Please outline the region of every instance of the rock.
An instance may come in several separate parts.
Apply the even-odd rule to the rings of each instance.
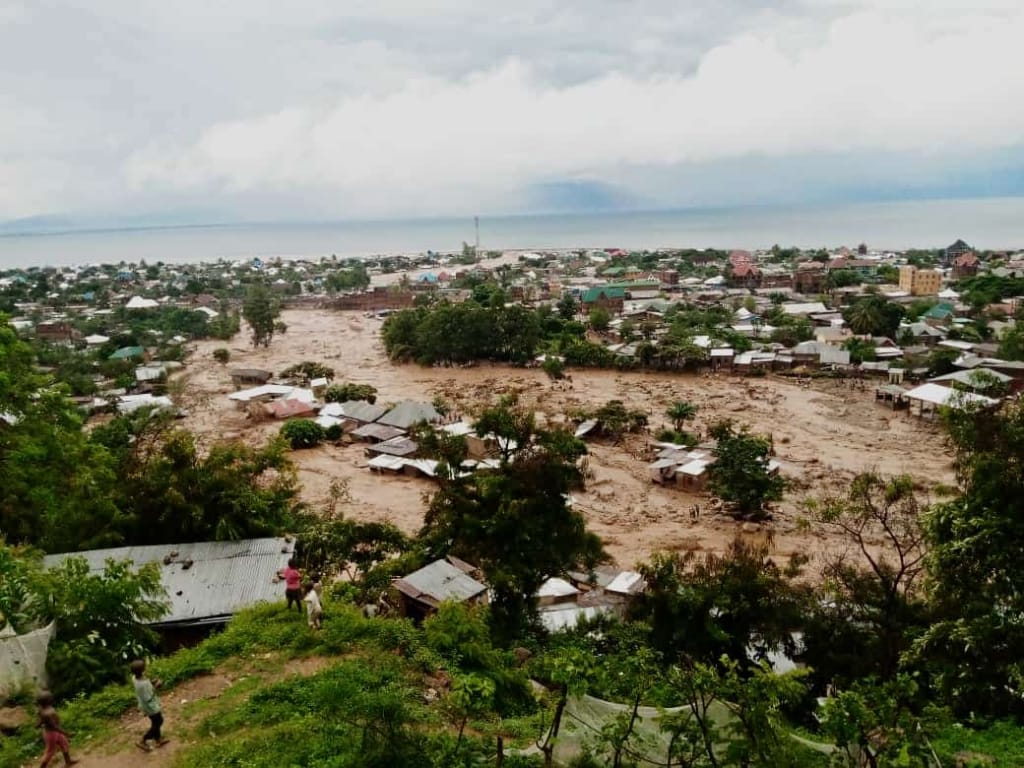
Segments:
[[[22,708],[4,707],[0,707],[0,733],[12,733],[23,727],[27,726],[30,722],[30,718],[27,712]]]

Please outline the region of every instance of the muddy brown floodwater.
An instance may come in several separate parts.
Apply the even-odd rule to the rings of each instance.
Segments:
[[[693,428],[700,432],[723,416],[772,436],[784,474],[798,486],[777,507],[771,544],[773,556],[782,561],[799,552],[819,563],[824,552],[848,546],[831,527],[809,523],[802,505],[807,499],[840,489],[857,472],[874,469],[887,475],[909,473],[925,488],[954,482],[951,457],[936,426],[875,404],[871,385],[859,391],[842,382],[815,383],[811,388],[777,378],[748,379],[729,376],[571,370],[571,380],[552,383],[541,370],[485,365],[468,368],[429,368],[391,363],[385,355],[379,332],[382,321],[354,312],[302,309],[283,312],[288,333],[276,337],[269,349],[252,350],[243,332],[230,344],[231,360],[227,367],[214,362],[210,353],[224,342],[201,341],[174,387],[189,413],[184,425],[206,441],[237,438],[256,444],[278,431],[280,423],[250,419],[226,397],[233,390],[228,372],[233,366],[280,370],[304,360],[321,361],[335,369],[336,380],[373,384],[382,403],[441,396],[467,416],[504,393],[519,392],[520,401],[553,424],[574,410],[618,399],[649,412],[652,433],[667,425],[664,410],[675,399],[688,399],[700,408]],[[644,451],[652,436],[633,437],[618,446],[591,444],[588,462],[592,476],[584,492],[573,494],[577,504],[620,565],[630,566],[647,559],[653,551],[722,550],[737,536],[766,537],[764,532],[746,532],[728,517],[712,513],[691,521],[688,509],[696,502],[709,511],[711,498],[657,485],[649,479]],[[333,481],[346,481],[351,498],[344,513],[358,519],[389,520],[411,534],[419,529],[433,482],[428,479],[370,473],[362,446],[327,446],[293,453],[302,485],[301,499],[314,506],[326,503]]]

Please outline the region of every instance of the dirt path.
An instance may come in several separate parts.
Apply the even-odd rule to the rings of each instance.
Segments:
[[[72,737],[72,756],[79,760],[81,768],[129,768],[158,767],[169,768],[174,765],[178,755],[197,743],[194,731],[216,706],[216,700],[225,698],[225,706],[237,706],[246,700],[255,685],[247,685],[244,692],[236,696],[230,695],[233,688],[243,682],[264,685],[295,675],[312,675],[338,659],[318,656],[289,660],[278,666],[274,654],[263,654],[254,661],[242,666],[222,669],[193,679],[160,693],[162,710],[165,718],[164,734],[171,740],[167,745],[147,753],[134,745],[149,726],[149,720],[136,710],[124,714],[111,738],[91,743],[79,743]],[[27,763],[25,768],[36,764]]]

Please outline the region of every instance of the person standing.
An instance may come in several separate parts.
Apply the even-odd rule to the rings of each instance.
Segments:
[[[134,686],[140,711],[150,719],[150,728],[136,745],[142,750],[148,752],[152,749],[148,742],[153,739],[158,747],[164,746],[169,740],[162,737],[161,730],[163,723],[163,718],[160,702],[155,690],[161,686],[161,680],[151,681],[145,677],[146,663],[142,660],[136,660],[131,663],[130,668],[134,678]]]
[[[303,597],[301,577],[300,571],[296,567],[295,559],[289,559],[287,565],[279,574],[285,581],[286,588],[285,593],[287,604],[287,609],[290,610],[294,602],[297,611],[301,613]]]
[[[61,726],[59,717],[55,709],[52,695],[47,691],[41,691],[36,700],[38,707],[38,726],[43,728],[45,749],[40,768],[47,768],[55,754],[60,750],[66,766],[76,765],[79,761],[71,758],[68,736]]]

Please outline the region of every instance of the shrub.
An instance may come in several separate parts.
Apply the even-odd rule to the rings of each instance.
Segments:
[[[315,422],[309,419],[295,419],[287,422],[282,426],[280,434],[293,449],[312,448],[322,442],[326,436],[325,430]]]
[[[212,353],[213,358],[222,365],[224,365],[230,361],[230,351],[226,348],[217,348]]]
[[[377,392],[376,388],[370,385],[364,384],[344,383],[342,384],[334,384],[327,388],[324,394],[324,400],[329,403],[336,402],[359,401],[366,401],[370,403],[375,403]]]
[[[284,370],[280,375],[282,379],[300,379],[308,382],[313,379],[320,378],[325,378],[330,381],[334,379],[335,374],[334,369],[321,363],[309,361],[303,361]]]
[[[341,439],[343,435],[343,431],[340,424],[334,424],[325,429],[325,439],[330,441],[335,442]]]
[[[559,357],[548,355],[543,362],[541,367],[548,376],[553,380],[559,380],[564,378],[564,363]]]

